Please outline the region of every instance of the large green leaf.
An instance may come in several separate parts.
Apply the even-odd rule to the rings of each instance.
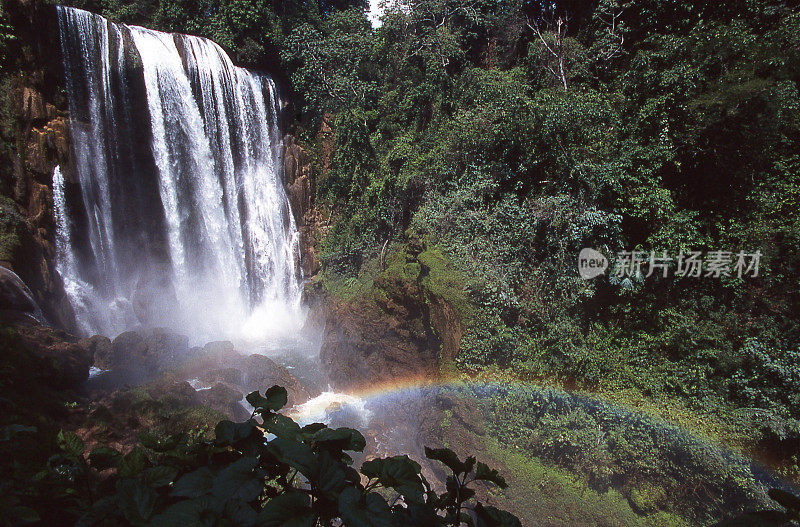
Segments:
[[[235,499],[227,502],[225,507],[224,516],[231,522],[233,526],[240,527],[255,527],[258,523],[258,513],[252,505],[241,500]]]
[[[217,515],[212,509],[210,505],[210,498],[205,497],[191,500],[185,500],[177,503],[167,508],[164,512],[153,517],[147,527],[211,527],[215,525],[217,520]]]
[[[167,466],[160,465],[146,469],[143,473],[144,481],[153,488],[157,488],[167,486],[173,482],[178,472],[176,468]]]
[[[458,501],[463,502],[472,498],[475,494],[475,490],[473,489],[459,484],[454,475],[446,477],[446,488],[448,492],[448,497],[454,502]]]
[[[311,423],[301,428],[301,432],[310,436],[322,429],[327,428],[327,425],[320,423]]]
[[[403,496],[407,501],[422,502],[424,490],[420,474],[421,466],[417,463],[404,455],[381,459],[375,459],[365,462],[361,469],[362,474],[370,478],[375,478],[385,487],[392,488]]]
[[[383,497],[373,492],[363,495],[361,491],[353,487],[346,487],[339,496],[339,508],[342,521],[349,527],[391,527],[395,525],[390,508]]]
[[[84,445],[83,441],[74,433],[61,430],[57,436],[57,442],[59,447],[66,453],[76,457],[81,455],[83,451]]]
[[[309,496],[298,492],[290,492],[275,497],[269,500],[259,514],[258,519],[258,524],[262,527],[313,527],[316,523],[316,518],[310,507],[310,500]]]
[[[465,472],[467,468],[465,463],[461,462],[453,451],[448,448],[436,449],[425,447],[425,454],[428,459],[440,461],[453,471],[457,476]]]
[[[210,492],[214,481],[214,475],[209,467],[201,467],[201,468],[186,474],[176,481],[171,494],[174,496],[194,498],[202,496]]]
[[[247,402],[257,410],[277,411],[284,407],[288,401],[288,395],[285,388],[276,385],[270,388],[266,391],[264,396],[261,396],[259,391],[252,392],[246,396]]]
[[[326,428],[321,429],[312,435],[311,439],[314,444],[322,448],[333,450],[346,450],[362,452],[366,445],[366,441],[363,435],[359,431],[349,428],[343,428],[334,429]]]
[[[507,484],[504,478],[500,476],[497,470],[491,469],[484,463],[478,462],[475,479],[493,482],[501,488],[506,488]]]
[[[254,500],[258,497],[263,488],[263,482],[255,475],[254,470],[257,462],[256,458],[246,457],[238,460],[230,464],[222,470],[214,477],[211,492],[213,496],[224,502],[235,498],[247,502]]]
[[[142,525],[150,518],[154,510],[157,496],[155,492],[145,484],[143,482],[126,478],[120,480],[117,484],[117,492],[118,500],[117,505],[127,520],[136,525]]]
[[[514,515],[490,506],[485,507],[479,503],[475,506],[475,511],[477,520],[476,527],[522,527],[520,520]]]
[[[300,432],[300,426],[291,419],[281,414],[270,414],[264,421],[263,428],[268,432],[273,434],[278,437],[282,437],[288,439],[296,439]]]
[[[346,466],[342,462],[335,459],[327,452],[322,452],[318,457],[316,469],[310,480],[316,489],[327,498],[335,501],[342,489],[347,485]]]
[[[122,455],[117,451],[108,447],[99,447],[92,450],[89,456],[89,460],[93,469],[101,471],[117,465],[122,458]]]
[[[92,527],[98,525],[106,525],[108,518],[115,516],[119,510],[118,499],[116,495],[112,495],[102,498],[94,502],[91,507],[84,513],[75,525],[75,527]]]
[[[256,427],[256,423],[250,420],[240,423],[235,423],[228,420],[223,420],[218,423],[215,428],[215,438],[218,443],[224,445],[230,445],[248,437]]]
[[[280,437],[277,437],[267,444],[267,448],[282,462],[296,469],[301,473],[308,478],[313,477],[318,460],[317,456],[308,445]]]
[[[121,477],[133,477],[139,474],[148,466],[149,462],[144,450],[139,447],[137,447],[123,457],[118,466],[118,475]]]

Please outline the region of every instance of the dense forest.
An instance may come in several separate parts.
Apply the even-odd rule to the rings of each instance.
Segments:
[[[793,478],[798,476],[800,361],[798,324],[800,165],[800,13],[788,3],[773,1],[726,2],[616,1],[557,3],[430,0],[392,3],[378,28],[370,25],[361,2],[80,2],[75,4],[127,23],[206,36],[221,44],[244,66],[284,72],[294,111],[291,127],[315,156],[318,179],[316,198],[322,217],[330,218],[320,238],[323,286],[335,295],[355,295],[370,281],[386,242],[396,251],[411,238],[422,238],[439,250],[456,286],[450,292],[468,323],[456,369],[473,373],[485,371],[527,379],[545,379],[670,408],[679,417],[733,442],[760,443]],[[762,251],[758,277],[605,276],[588,282],[577,275],[577,255],[583,247],[596,248],[612,258],[619,252]]]
[[[220,44],[240,66],[273,74],[288,101],[283,126],[311,156],[314,174],[315,242],[321,270],[305,284],[309,293],[348,301],[382,294],[386,281],[414,279],[424,273],[429,291],[452,305],[464,330],[459,352],[441,366],[450,376],[502,383],[524,381],[596,397],[675,424],[764,463],[789,482],[800,483],[800,33],[800,9],[786,0],[611,0],[538,2],[529,0],[400,0],[388,2],[378,24],[370,21],[367,2],[347,0],[81,0],[66,3],[127,24],[206,37]],[[614,484],[615,470],[650,447],[617,443],[595,457],[573,455],[586,450],[601,417],[569,410],[547,424],[549,432],[532,437],[524,424],[534,410],[518,396],[505,395],[493,410],[496,436],[528,443],[597,487]],[[624,251],[644,255],[642,270],[622,277],[611,271],[588,281],[578,274],[578,253],[593,247],[615,265]],[[697,276],[676,274],[676,256],[696,252],[727,257],[731,272],[714,273],[706,264]],[[22,59],[12,29],[0,24],[0,52],[6,83]],[[758,273],[737,274],[733,269],[737,253],[760,254]],[[664,271],[647,272],[651,254],[673,257]],[[636,468],[642,481],[668,469],[653,460],[653,466]],[[684,499],[715,501],[720,496],[699,494]],[[8,149],[12,134],[6,126],[2,135]]]

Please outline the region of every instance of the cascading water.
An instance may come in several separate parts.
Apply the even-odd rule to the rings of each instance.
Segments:
[[[76,190],[71,192],[59,169],[54,176],[58,225],[58,267],[83,331],[113,335],[136,325],[176,326],[200,337],[260,338],[275,329],[292,331],[301,321],[299,254],[299,238],[280,175],[281,142],[278,129],[278,96],[272,79],[235,66],[219,46],[204,38],[157,32],[138,27],[113,24],[100,16],[73,8],[58,7],[74,151]]]

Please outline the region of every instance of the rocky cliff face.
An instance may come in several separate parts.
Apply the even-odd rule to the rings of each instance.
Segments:
[[[385,383],[396,383],[422,379],[429,380],[440,376],[441,367],[458,355],[463,334],[464,307],[463,284],[459,284],[457,272],[447,267],[447,261],[437,252],[412,239],[390,257],[387,267],[375,280],[371,293],[348,300],[329,298],[325,310],[326,327],[321,353],[324,368],[337,388],[352,389],[364,389]]]
[[[297,142],[294,136],[287,134],[284,138],[283,152],[284,174],[284,182],[291,206],[300,235],[301,263],[304,277],[308,278],[320,271],[320,264],[316,254],[315,243],[315,233],[318,222],[318,214],[313,202],[316,194],[316,183],[310,156]]]
[[[54,7],[37,0],[12,0],[4,3],[5,12],[16,36],[9,54],[17,59],[3,78],[5,116],[2,123],[3,150],[0,154],[0,264],[14,271],[29,287],[36,302],[41,308],[46,319],[57,327],[73,329],[74,316],[55,268],[55,222],[53,216],[52,172],[56,165],[60,165],[67,179],[74,181],[74,165],[71,154],[67,107],[61,84],[62,75],[56,13]]]

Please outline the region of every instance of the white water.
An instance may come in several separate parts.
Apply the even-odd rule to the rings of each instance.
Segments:
[[[277,334],[297,332],[304,318],[300,301],[299,237],[280,175],[282,147],[278,127],[279,100],[273,80],[234,66],[224,51],[210,40],[112,24],[100,16],[76,9],[59,7],[59,18],[70,107],[78,192],[67,192],[59,169],[56,212],[59,234],[58,266],[83,332],[115,335],[136,325],[174,326],[199,342],[208,337],[259,342]]]
[[[352,409],[361,420],[363,426],[367,423],[371,417],[371,412],[366,407],[366,401],[359,397],[348,394],[329,391],[322,393],[318,396],[311,399],[302,404],[294,406],[288,413],[288,416],[302,426],[316,422],[329,423],[331,413],[346,408]]]

